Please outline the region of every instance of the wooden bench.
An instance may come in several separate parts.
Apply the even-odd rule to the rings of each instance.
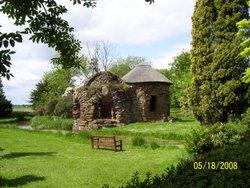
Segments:
[[[109,147],[113,148],[116,153],[118,147],[119,149],[120,147],[120,151],[122,151],[122,140],[116,140],[115,136],[91,136],[92,149],[94,149],[94,145],[95,147],[96,145],[99,150],[99,146],[108,147]]]

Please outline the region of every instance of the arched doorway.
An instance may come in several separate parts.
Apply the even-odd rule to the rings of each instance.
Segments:
[[[112,118],[113,103],[112,98],[110,95],[103,95],[100,99],[100,118],[104,119],[108,119]]]

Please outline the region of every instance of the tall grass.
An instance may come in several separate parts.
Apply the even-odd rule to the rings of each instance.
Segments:
[[[112,128],[108,128],[99,130],[95,130],[89,131],[91,134],[104,135],[111,135],[136,137],[147,137],[158,138],[166,140],[185,140],[186,136],[190,134],[192,131],[192,129],[195,129],[199,127],[199,122],[192,120],[194,121],[180,122],[178,121],[173,123],[167,122],[157,122],[153,123],[145,122],[141,122],[130,124],[124,126]]]
[[[35,116],[31,121],[31,126],[35,129],[46,129],[63,130],[72,130],[73,123],[73,119],[65,119],[57,117],[41,116]]]

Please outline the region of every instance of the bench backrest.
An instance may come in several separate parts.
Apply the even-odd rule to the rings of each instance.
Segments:
[[[113,139],[115,142],[115,139],[116,141],[115,136],[91,136],[92,141],[93,140],[100,139]]]

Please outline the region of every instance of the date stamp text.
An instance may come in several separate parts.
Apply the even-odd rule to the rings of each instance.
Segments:
[[[196,170],[206,170],[204,169],[213,170],[237,170],[238,168],[238,163],[236,162],[194,162],[193,164],[193,168]]]

